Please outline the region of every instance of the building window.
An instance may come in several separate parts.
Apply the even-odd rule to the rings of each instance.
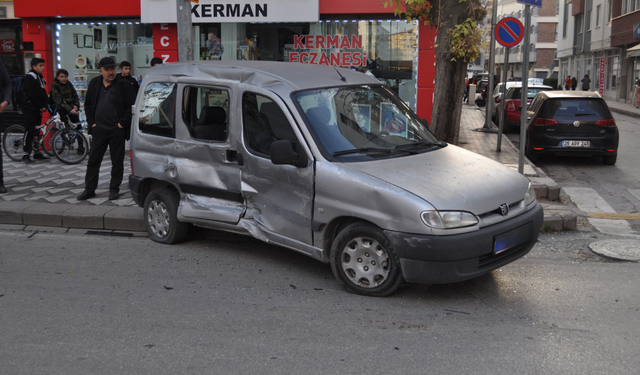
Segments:
[[[611,22],[612,16],[612,4],[611,0],[609,0],[608,3],[608,9],[607,24]]]
[[[595,27],[599,27],[600,23],[599,24],[600,15],[600,11],[601,5],[597,5],[596,10],[596,16],[595,23]]]
[[[575,29],[576,29],[578,34],[582,34],[583,30],[583,18],[584,14],[580,14],[575,17]]]
[[[587,15],[585,21],[585,30],[587,30],[587,31],[591,30],[591,23],[592,9],[590,9],[587,11]]]
[[[563,18],[563,38],[566,38],[567,36],[568,17],[569,17],[568,5],[565,1],[564,7]]]
[[[557,41],[558,32],[557,31],[557,25],[558,27],[557,23],[555,24],[554,25],[554,41]]]

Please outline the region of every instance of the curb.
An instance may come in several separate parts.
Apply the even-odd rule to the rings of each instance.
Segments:
[[[637,113],[633,111],[620,108],[616,108],[609,106],[610,111],[619,113],[632,117],[636,117],[636,118],[640,117]]]

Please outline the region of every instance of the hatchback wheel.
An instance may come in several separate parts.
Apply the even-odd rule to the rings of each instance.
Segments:
[[[364,223],[353,223],[342,230],[333,243],[331,254],[331,264],[334,275],[345,287],[348,291],[367,296],[386,296],[395,292],[403,282],[399,261],[395,252],[391,247],[389,242],[381,230],[372,225]]]
[[[147,231],[150,237],[153,241],[165,244],[175,244],[184,241],[188,233],[188,224],[177,221],[177,212],[179,201],[179,197],[178,193],[172,190],[165,189],[153,190],[147,197],[144,206],[144,214]]]
[[[603,159],[603,163],[606,165],[615,165],[615,164],[617,160],[617,153],[616,155],[604,156]]]

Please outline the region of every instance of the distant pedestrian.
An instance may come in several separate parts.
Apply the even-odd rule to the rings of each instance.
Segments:
[[[117,74],[119,76],[130,82],[133,86],[135,94],[137,95],[139,88],[139,83],[137,79],[131,76],[131,64],[127,61],[122,61],[119,66],[121,73]]]
[[[2,114],[4,110],[9,103],[12,93],[12,82],[1,59],[0,61],[0,114]],[[7,193],[7,189],[4,185],[3,173],[2,150],[0,145],[0,194]],[[0,115],[0,128],[2,124],[2,115]]]
[[[35,163],[30,159],[31,152],[34,151],[34,160],[48,160],[49,158],[43,155],[39,150],[39,146],[33,151],[34,141],[37,132],[36,127],[42,124],[42,114],[47,110],[48,102],[48,95],[46,89],[46,82],[42,74],[45,68],[45,60],[37,57],[31,60],[31,69],[25,76],[23,89],[26,95],[26,103],[23,104],[24,123],[27,134],[23,148],[23,154],[22,163],[27,164],[31,164]]]
[[[567,76],[567,78],[565,80],[565,90],[569,91],[570,90],[571,90],[572,85],[572,81],[571,76]]]
[[[155,57],[151,59],[150,63],[151,67],[155,67],[154,66],[159,64],[163,64],[163,60],[162,59],[158,57]]]
[[[575,91],[577,87],[577,85],[578,83],[576,78],[575,75],[572,79],[572,91]]]
[[[79,101],[79,97],[75,88],[68,80],[68,71],[64,69],[59,69],[56,73],[56,77],[50,91],[50,96],[51,100],[55,106],[61,120],[66,123],[76,123],[76,130],[82,131],[82,126],[79,119],[79,109],[80,105]],[[78,140],[78,154],[84,154],[84,146],[83,141],[80,137]]]
[[[109,147],[112,165],[109,189],[109,200],[119,199],[119,189],[122,182],[124,171],[125,141],[129,139],[132,113],[131,108],[135,101],[134,89],[131,83],[116,74],[116,64],[114,59],[110,57],[100,59],[100,75],[92,79],[89,84],[85,101],[85,109],[89,131],[92,136],[92,141],[85,179],[85,190],[76,199],[84,200],[94,197],[98,184],[100,168],[104,155]]]
[[[590,88],[590,81],[589,76],[585,74],[585,75],[581,81],[582,83],[582,90],[584,91],[588,91]]]

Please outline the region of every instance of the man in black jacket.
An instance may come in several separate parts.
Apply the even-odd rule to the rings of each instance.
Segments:
[[[22,103],[24,118],[24,122],[27,134],[23,150],[24,154],[22,159],[22,163],[27,164],[34,164],[30,157],[33,147],[33,143],[36,132],[36,127],[42,124],[42,114],[47,110],[48,102],[48,95],[46,89],[46,82],[42,74],[45,68],[44,64],[45,60],[37,57],[31,60],[31,69],[25,76],[23,89],[26,95],[26,103]],[[50,158],[43,155],[38,148],[34,154],[34,159],[39,160],[45,160]]]
[[[95,191],[98,185],[99,171],[101,163],[108,147],[110,151],[112,164],[111,177],[109,191],[109,199],[114,200],[119,198],[119,187],[123,180],[125,147],[125,141],[129,138],[132,114],[131,107],[135,101],[134,91],[131,83],[116,75],[116,63],[112,57],[106,57],[100,60],[100,71],[101,75],[91,80],[89,84],[84,104],[89,132],[92,136],[92,141],[85,180],[85,190],[76,199],[85,200],[95,196]]]
[[[2,113],[8,104],[11,99],[12,89],[12,82],[1,59],[0,61],[0,113]],[[2,155],[0,153],[0,194],[8,193],[6,187],[4,186],[3,173]]]
[[[139,89],[139,85],[138,80],[131,76],[131,64],[127,61],[121,61],[120,66],[119,65],[121,73],[117,75],[128,81],[133,85],[135,94],[137,95]]]

